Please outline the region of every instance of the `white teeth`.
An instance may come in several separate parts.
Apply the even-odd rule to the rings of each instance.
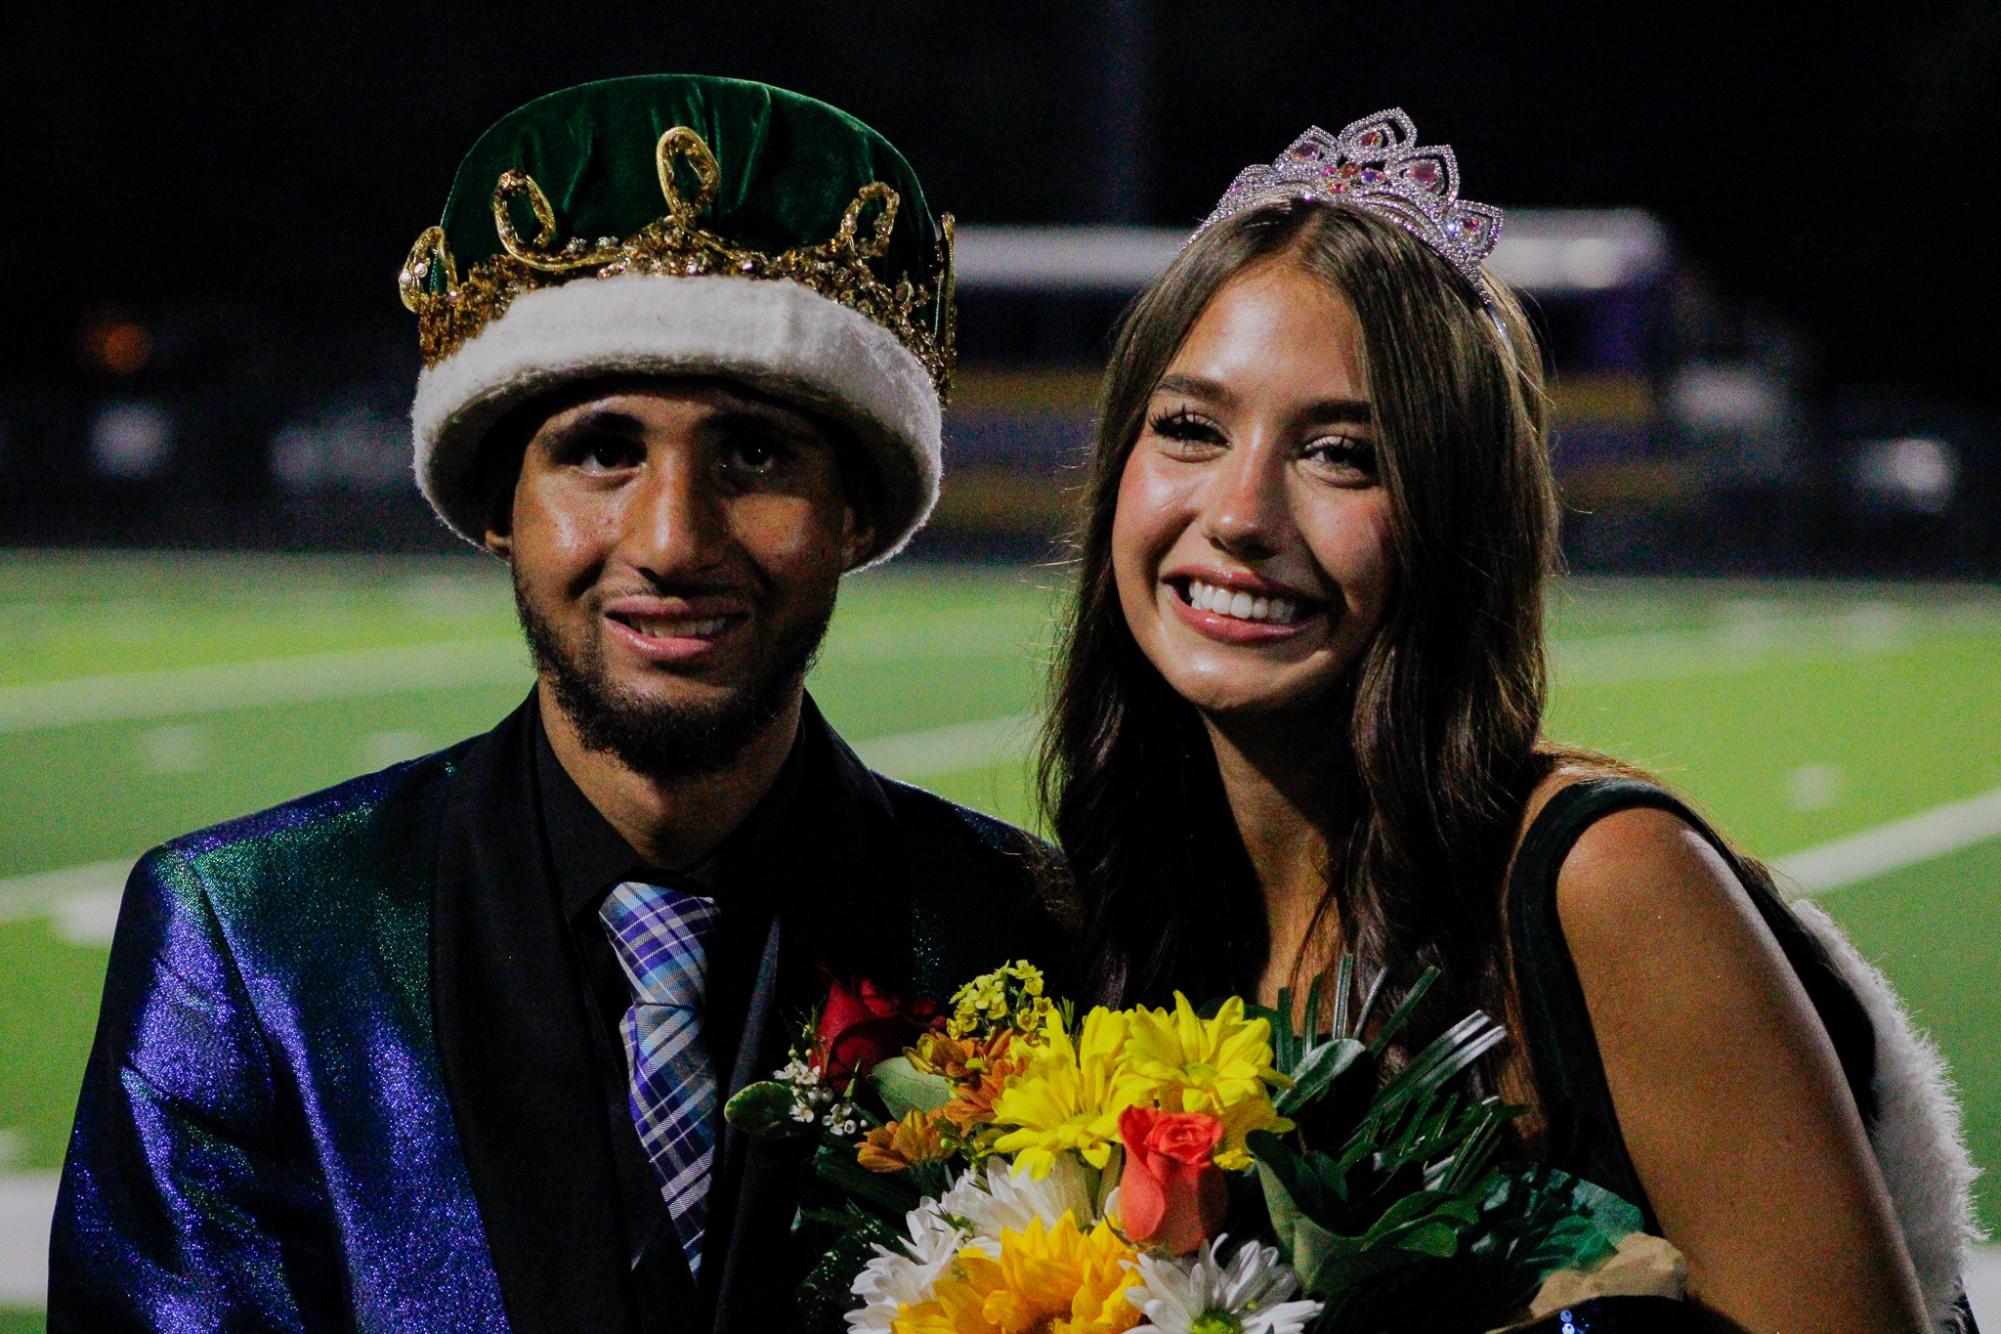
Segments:
[[[1232,592],[1225,588],[1190,579],[1187,601],[1196,609],[1240,619],[1285,624],[1295,623],[1300,613],[1299,605],[1294,599],[1254,595],[1244,591]]]
[[[713,617],[697,620],[654,618],[633,618],[629,623],[642,634],[651,638],[668,638],[673,637],[696,638],[706,637],[718,633],[726,623],[726,617]]]

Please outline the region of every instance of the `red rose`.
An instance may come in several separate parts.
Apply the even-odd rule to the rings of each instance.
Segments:
[[[1213,1163],[1213,1154],[1225,1134],[1221,1120],[1208,1113],[1172,1113],[1134,1106],[1120,1114],[1119,1129],[1126,1156],[1120,1183],[1120,1206],[1127,1235],[1136,1243],[1149,1244],[1175,1254],[1191,1252],[1216,1232],[1227,1208],[1227,1192],[1223,1171]]]
[[[926,997],[907,1002],[884,993],[872,982],[864,979],[853,988],[832,980],[817,1030],[818,1044],[817,1060],[823,1080],[840,1089],[852,1079],[864,1076],[880,1061],[900,1053],[941,1018],[936,1002]]]

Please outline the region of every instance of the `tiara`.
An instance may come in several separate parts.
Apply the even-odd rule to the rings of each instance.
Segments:
[[[1275,162],[1250,166],[1239,173],[1195,235],[1223,219],[1266,203],[1293,199],[1350,204],[1385,217],[1438,253],[1474,286],[1484,303],[1490,304],[1490,291],[1479,264],[1492,250],[1502,229],[1503,213],[1496,207],[1458,199],[1459,178],[1453,151],[1449,146],[1419,146],[1414,125],[1401,109],[1390,109],[1355,121],[1334,136],[1316,126],[1305,131]]]

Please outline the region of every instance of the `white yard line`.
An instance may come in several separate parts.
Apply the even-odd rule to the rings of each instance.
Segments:
[[[39,1308],[45,1303],[50,1229],[57,1195],[58,1175],[52,1172],[0,1174],[0,1306]]]
[[[1944,856],[2001,835],[2001,787],[1979,795],[1926,811],[1913,816],[1813,847],[1779,860],[1776,868],[1798,883],[1807,893],[1821,893],[1867,880],[1916,863]]]
[[[2001,1330],[2001,1246],[1974,1247],[1966,1272],[1962,1275],[1976,1322],[1988,1331]]]
[[[138,855],[130,857],[0,879],[0,923],[28,917],[54,916],[59,934],[76,944],[101,945],[110,941],[125,881]]]
[[[143,672],[111,674],[0,688],[0,733],[326,700],[459,685],[519,682],[525,687],[531,675],[521,639],[492,637]]]
[[[1036,741],[1037,715],[1019,714],[945,726],[858,742],[856,752],[872,768],[899,779],[912,780],[984,767],[1012,755],[1025,754]]]

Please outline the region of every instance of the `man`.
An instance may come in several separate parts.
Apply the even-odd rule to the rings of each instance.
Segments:
[[[130,880],[58,1206],[49,1294],[52,1328],[784,1329],[814,1239],[792,1228],[804,1173],[800,1147],[733,1135],[718,1111],[728,1093],[782,1065],[798,1023],[836,979],[931,998],[1018,953],[1047,958],[1057,940],[1032,907],[1033,845],[1016,831],[866,771],[802,691],[843,573],[890,556],[929,513],[939,478],[939,406],[952,356],[949,247],[907,166],[881,137],[827,105],[753,83],[666,75],[593,84],[535,101],[490,129],[463,163],[441,225],[421,237],[401,278],[425,354],[414,412],[418,481],[447,524],[508,562],[539,679],[527,702],[495,730],[444,752],[155,849]]]

